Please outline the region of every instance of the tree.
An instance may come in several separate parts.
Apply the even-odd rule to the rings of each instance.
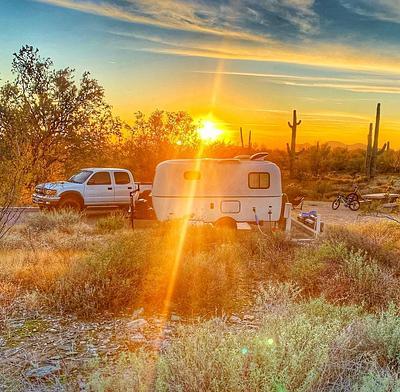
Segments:
[[[39,50],[29,46],[23,46],[19,52],[14,54],[11,71],[16,76],[13,81],[5,83],[0,89],[0,151],[2,160],[16,161],[20,159],[21,151],[25,151],[24,160],[27,166],[24,170],[31,173],[27,186],[32,185],[41,180],[48,178],[52,172],[62,170],[66,162],[73,160],[77,161],[82,160],[89,161],[100,155],[102,149],[113,135],[120,135],[121,123],[112,116],[110,107],[104,102],[104,90],[88,72],[84,73],[78,83],[75,81],[74,70],[69,68],[55,70],[52,61],[39,55]]]
[[[126,166],[132,169],[141,180],[152,180],[156,165],[163,160],[180,157],[191,157],[195,156],[200,143],[197,131],[197,127],[192,118],[185,112],[166,112],[159,110],[155,110],[148,118],[141,112],[135,113],[135,120],[132,126],[127,126],[131,136],[126,143],[125,151],[126,155]]]

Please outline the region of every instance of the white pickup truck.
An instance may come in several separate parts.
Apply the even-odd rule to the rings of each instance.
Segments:
[[[140,196],[145,197],[150,194],[152,186],[150,183],[135,183],[132,173],[128,169],[110,168],[86,168],[81,170],[65,181],[50,182],[37,185],[32,196],[33,203],[42,208],[54,207],[81,210],[87,207],[117,207],[128,208],[130,204],[130,196],[131,192],[135,192],[135,200]]]

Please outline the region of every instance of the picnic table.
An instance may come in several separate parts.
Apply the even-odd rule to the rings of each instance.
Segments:
[[[374,193],[372,194],[367,194],[363,195],[363,198],[367,200],[378,200],[391,202],[395,202],[400,196],[400,194],[394,193]]]
[[[394,193],[372,193],[374,194],[369,194],[363,195],[363,198],[365,202],[369,202],[378,201],[382,202],[381,207],[387,210],[392,211],[398,210],[399,205],[397,201],[399,199],[400,195],[400,194]]]

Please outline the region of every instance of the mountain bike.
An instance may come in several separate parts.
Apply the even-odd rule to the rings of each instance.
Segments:
[[[332,208],[333,210],[337,210],[342,202],[346,208],[350,208],[350,210],[355,211],[356,211],[360,208],[360,204],[358,200],[356,200],[351,197],[349,199],[348,195],[346,198],[343,194],[339,194],[337,198],[332,202]]]

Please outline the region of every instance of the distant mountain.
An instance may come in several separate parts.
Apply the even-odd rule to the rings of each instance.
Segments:
[[[320,142],[320,144],[327,144],[332,148],[346,148],[349,150],[366,149],[366,145],[361,143],[350,144],[346,144],[338,141],[328,141],[326,142]],[[301,144],[297,145],[297,150],[306,149],[307,149],[313,145],[314,144],[307,143],[303,143],[305,144]]]
[[[366,145],[362,143],[358,143],[346,145],[346,144],[341,142],[335,141],[329,141],[325,144],[327,144],[333,148],[346,148],[350,150],[362,149],[366,149]]]

